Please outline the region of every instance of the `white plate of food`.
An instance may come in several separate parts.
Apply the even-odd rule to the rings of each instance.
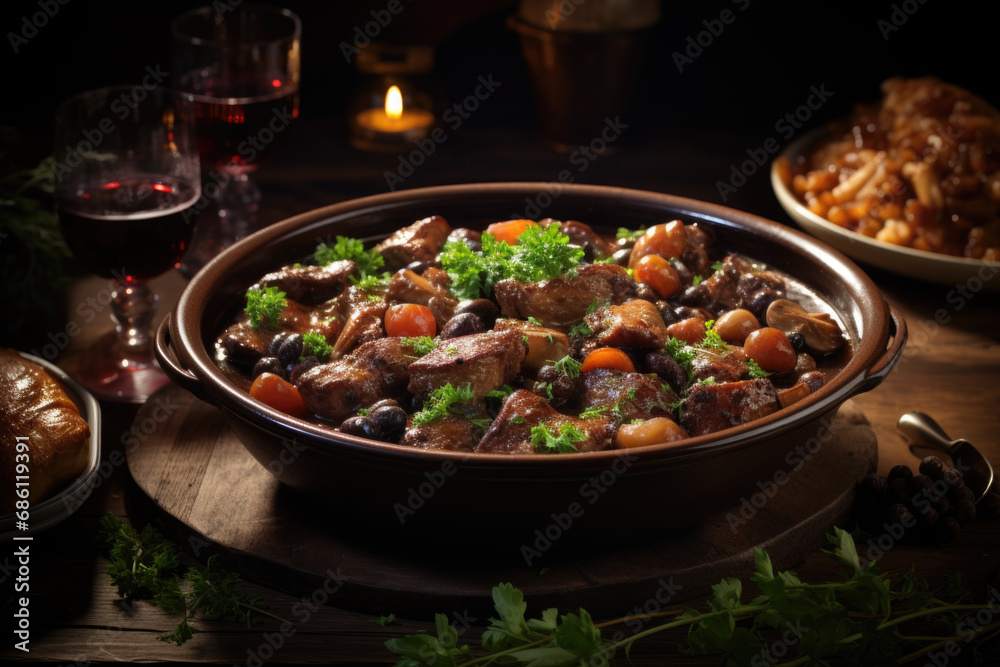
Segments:
[[[18,536],[31,536],[51,528],[76,512],[92,492],[99,473],[101,416],[98,401],[55,364],[33,355],[2,349],[0,353],[0,370],[6,386],[0,394],[0,411],[17,410],[16,418],[4,411],[5,422],[2,429],[6,429],[0,474],[9,479],[11,506],[4,506],[2,511],[9,512],[0,517],[0,541],[9,541]],[[18,499],[17,490],[26,487],[31,493],[27,517],[13,505]],[[28,363],[20,365],[12,353]],[[17,470],[18,463],[28,467]],[[16,383],[23,391],[12,388]],[[16,376],[19,382],[8,382]],[[34,383],[33,389],[26,383]]]
[[[771,182],[778,201],[792,219],[806,231],[858,261],[902,275],[935,283],[966,287],[971,291],[1000,288],[1000,112],[962,89],[928,78],[911,80],[892,79],[883,84],[884,98],[878,105],[858,108],[849,120],[817,129],[794,142],[771,164]]]

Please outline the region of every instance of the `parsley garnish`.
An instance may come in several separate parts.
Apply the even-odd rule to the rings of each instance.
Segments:
[[[559,231],[558,225],[552,225],[546,228],[533,224],[521,234],[516,245],[510,245],[497,239],[490,234],[482,234],[482,252],[474,252],[465,243],[454,241],[446,243],[440,257],[441,264],[451,279],[450,289],[453,295],[460,299],[471,299],[491,296],[496,282],[510,277],[528,284],[563,275],[574,269],[581,263],[584,253],[583,249],[569,243],[569,238]]]
[[[711,376],[699,381],[696,386],[709,386],[716,383],[714,376]]]
[[[569,354],[560,359],[553,364],[556,370],[572,379],[574,379],[578,377],[582,368],[582,363],[573,358]]]
[[[758,379],[768,377],[770,374],[762,369],[756,361],[752,359],[748,359],[747,362],[749,378]]]
[[[300,360],[304,359],[311,356],[322,362],[326,361],[332,351],[332,346],[328,344],[326,337],[321,333],[311,331],[303,334],[303,351]]]
[[[457,387],[453,387],[450,382],[434,390],[430,395],[422,410],[414,414],[412,423],[416,426],[424,425],[449,415],[463,415],[462,411],[456,406],[460,404],[466,404],[476,398],[470,383]]]
[[[542,326],[542,323],[536,318],[530,315],[527,319],[528,322],[537,326]]]
[[[591,336],[593,332],[586,322],[582,321],[573,326],[568,333],[568,337],[578,337],[585,338]]]
[[[181,573],[179,549],[149,525],[139,531],[109,513],[101,519],[98,533],[106,548],[109,562],[106,570],[120,597],[127,599],[144,599],[172,614],[182,615],[182,619],[174,629],[160,636],[161,640],[181,645],[192,638],[198,630],[188,623],[200,611],[206,618],[236,621],[250,627],[259,620],[257,613],[264,613],[261,598],[245,596],[240,589],[243,583],[239,576],[218,566],[215,555],[209,557],[203,570],[192,567]]]
[[[636,230],[629,230],[628,228],[620,227],[617,229],[616,238],[617,240],[628,239],[637,239],[643,235],[647,230],[645,226],[643,226]]]
[[[739,578],[723,578],[700,603],[691,603],[688,608],[644,617],[646,625],[640,633],[617,631],[638,617],[629,616],[596,625],[585,609],[563,614],[556,608],[542,609],[539,618],[525,618],[528,605],[521,590],[502,582],[491,590],[495,613],[481,639],[481,650],[475,656],[468,646],[459,646],[457,633],[444,613],[435,616],[435,633],[421,633],[387,641],[386,647],[410,667],[471,664],[552,665],[609,664],[648,636],[674,630],[685,634],[686,640],[678,647],[681,653],[711,660],[716,664],[751,665],[770,661],[785,664],[909,664],[926,655],[942,656],[946,645],[958,646],[973,659],[999,628],[994,618],[983,624],[968,622],[985,605],[962,603],[967,593],[958,583],[958,575],[933,583],[914,575],[913,568],[901,573],[881,572],[875,560],[863,566],[853,537],[835,526],[824,551],[842,570],[824,583],[803,582],[794,571],[776,571],[768,553],[760,547],[754,549],[753,596],[748,597]],[[529,565],[539,552],[522,549]],[[794,641],[781,642],[777,635],[787,631]],[[734,514],[734,529],[746,522]],[[660,655],[660,662],[672,662],[669,655]],[[781,658],[773,657],[781,646]]]
[[[728,351],[728,345],[721,337],[718,332],[708,328],[708,324],[706,321],[706,333],[701,343],[699,343],[699,347],[720,353]]]
[[[725,267],[724,266],[722,262],[716,262],[710,266],[716,272],[721,270]]]
[[[578,450],[574,443],[586,440],[586,436],[576,425],[569,423],[563,423],[555,434],[545,423],[531,427],[531,444],[538,450],[564,453],[577,452]]]
[[[317,247],[313,256],[317,264],[321,266],[326,266],[336,261],[345,260],[350,260],[354,262],[358,273],[362,279],[376,274],[378,269],[384,266],[384,260],[375,248],[366,251],[363,243],[357,239],[337,235],[333,247],[321,242]]]
[[[288,306],[285,298],[285,292],[280,291],[277,287],[269,286],[262,288],[254,288],[247,291],[246,296],[247,304],[245,310],[251,327],[256,330],[263,328],[276,329],[278,324],[281,312]]]
[[[405,337],[401,339],[403,345],[411,347],[415,355],[423,357],[434,349],[435,345],[435,340],[428,336],[421,336],[419,337]]]
[[[697,353],[683,341],[670,336],[667,340],[664,348],[665,352],[675,359],[684,370],[690,375],[692,372],[692,363]]]
[[[486,398],[497,398],[502,402],[506,400],[514,391],[513,387],[505,384],[502,388],[498,389],[492,390],[486,394]]]
[[[701,275],[694,275],[692,281],[692,285],[695,286],[699,285],[704,279]]]
[[[596,419],[601,417],[604,412],[608,409],[607,406],[596,406],[587,408],[582,412],[580,413],[579,418],[585,420]]]
[[[363,291],[367,291],[385,287],[387,286],[391,276],[387,271],[381,273],[368,275],[358,279],[353,276],[349,276],[349,280],[357,287]]]
[[[588,306],[586,312],[590,314],[597,311],[598,309],[609,306],[611,302],[602,302],[595,299]]]

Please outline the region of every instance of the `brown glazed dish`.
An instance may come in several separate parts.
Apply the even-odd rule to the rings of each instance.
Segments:
[[[713,204],[663,194],[613,187],[540,183],[493,183],[444,186],[389,193],[340,203],[287,219],[249,236],[218,256],[190,281],[177,306],[157,331],[156,352],[160,363],[176,383],[219,408],[248,451],[284,483],[321,504],[332,531],[358,526],[391,537],[436,534],[459,543],[525,544],[554,524],[567,543],[596,538],[609,543],[654,535],[695,524],[731,506],[777,472],[801,466],[803,446],[814,447],[829,438],[829,425],[842,402],[881,383],[899,359],[906,339],[905,321],[886,304],[876,285],[853,262],[815,239],[775,222]],[[712,228],[718,245],[758,261],[791,277],[831,308],[841,322],[852,347],[839,373],[831,373],[825,386],[799,402],[753,422],[704,436],[642,448],[544,456],[467,453],[419,449],[346,435],[282,413],[259,403],[229,380],[212,358],[215,338],[241,304],[246,288],[268,271],[312,253],[318,243],[339,234],[372,242],[429,215],[441,215],[454,225],[481,229],[490,223],[512,218],[576,219],[611,234],[618,226],[634,229],[678,218]]]

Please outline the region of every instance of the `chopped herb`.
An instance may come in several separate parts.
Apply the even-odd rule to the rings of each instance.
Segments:
[[[380,268],[384,266],[384,260],[375,248],[366,251],[363,243],[357,239],[337,235],[333,247],[321,242],[317,247],[313,256],[317,264],[321,266],[326,266],[336,261],[349,260],[354,261],[359,277],[363,279],[376,274]]]
[[[430,395],[422,410],[414,414],[412,423],[417,426],[424,425],[449,415],[459,415],[463,414],[457,405],[470,403],[475,397],[470,382],[457,388],[453,387],[450,382],[434,390]]]
[[[608,410],[607,406],[593,406],[585,409],[579,416],[580,419],[587,420],[600,418],[604,412]]]
[[[722,262],[715,262],[711,267],[716,272],[721,270],[725,267],[724,266]]]
[[[325,362],[329,357],[333,349],[324,335],[318,332],[311,331],[303,334],[303,351],[300,357],[300,361],[308,357],[314,357],[321,362]]]
[[[675,359],[689,375],[693,372],[692,363],[697,353],[683,341],[673,337],[669,337],[664,348],[665,352]]]
[[[451,356],[457,355],[459,353],[458,352],[457,348],[453,346],[448,346],[450,347],[446,348],[446,353]]]
[[[496,398],[503,402],[513,393],[514,389],[509,385],[505,385],[499,389],[492,390],[486,394],[486,398]]]
[[[583,338],[590,337],[593,333],[593,332],[586,322],[581,321],[573,326],[568,333],[568,337],[579,337]]]
[[[510,417],[509,422],[512,424],[519,425],[524,423],[525,419],[523,416],[518,416]]]
[[[372,290],[386,287],[391,277],[388,272],[368,275],[358,279],[351,275],[349,279],[355,286],[364,291]]]
[[[574,443],[585,441],[587,436],[575,425],[568,423],[563,423],[555,434],[545,423],[531,427],[531,444],[538,450],[562,453],[577,452],[578,450]]]
[[[534,317],[530,315],[527,319],[528,322],[535,325],[540,326],[542,326],[542,323]]]
[[[582,363],[578,361],[569,355],[567,355],[553,364],[556,370],[572,379],[574,379],[578,377],[582,368]]]
[[[636,396],[636,387],[632,387],[627,390],[627,398],[630,400],[634,400]]]
[[[756,361],[752,359],[748,359],[747,362],[749,378],[758,379],[767,377],[771,374],[762,369]]]
[[[715,330],[707,329],[704,337],[701,343],[699,343],[699,347],[709,350],[722,353],[728,351],[728,345]]]
[[[548,399],[553,399],[552,387],[551,383],[543,382],[536,382],[535,387],[535,392],[545,391]]]
[[[596,300],[594,300],[589,304],[586,313],[590,314],[597,311],[599,309],[609,306],[611,302],[603,302]]]
[[[552,334],[551,333],[546,335],[547,342],[551,345],[554,344],[554,338]]]
[[[434,349],[435,345],[435,340],[428,336],[421,336],[419,337],[404,337],[401,341],[403,345],[411,347],[415,355],[423,357]]]
[[[711,376],[699,381],[696,386],[708,386],[716,383],[714,376]]]
[[[441,264],[451,279],[450,289],[453,295],[460,299],[489,298],[492,294],[494,284],[500,280],[512,278],[528,284],[564,275],[572,271],[581,263],[584,253],[583,249],[569,243],[569,238],[560,232],[558,224],[547,227],[532,225],[521,234],[516,245],[510,245],[497,239],[490,234],[482,234],[482,252],[474,252],[465,243],[454,241],[446,243],[440,257]]]
[[[357,410],[357,414],[361,416],[369,416],[371,412],[371,410],[366,408],[361,408]]]
[[[699,285],[704,279],[701,275],[695,275],[692,280],[692,285],[695,286]]]
[[[628,239],[637,239],[643,235],[647,230],[645,226],[643,226],[635,230],[630,230],[624,227],[620,227],[617,229],[616,238],[617,240]]]
[[[487,418],[469,418],[469,421],[478,427],[485,430],[493,423],[493,419]]]
[[[382,615],[377,619],[369,619],[369,622],[379,625],[380,627],[384,627],[395,622],[396,617],[394,613],[390,613],[389,615]]]
[[[277,287],[269,286],[262,288],[253,288],[247,291],[246,296],[247,304],[245,310],[251,327],[256,330],[277,328],[281,312],[288,306],[285,297],[285,292],[280,291]]]

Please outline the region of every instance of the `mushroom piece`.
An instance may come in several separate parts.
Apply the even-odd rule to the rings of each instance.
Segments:
[[[798,333],[802,335],[806,346],[811,350],[820,354],[828,354],[842,347],[846,341],[837,322],[828,313],[808,313],[799,303],[786,299],[776,299],[767,309],[765,317],[768,326],[781,330],[787,334]]]

